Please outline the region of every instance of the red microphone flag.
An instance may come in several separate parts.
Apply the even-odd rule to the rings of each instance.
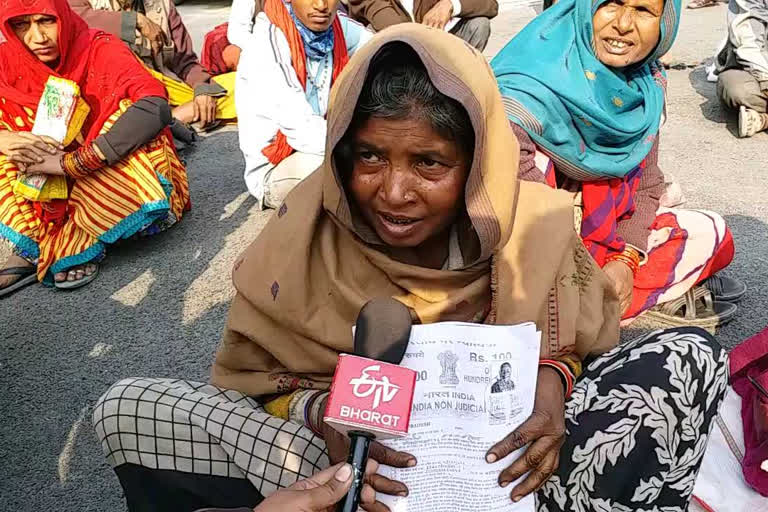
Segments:
[[[352,355],[342,354],[339,358],[332,383],[324,420],[337,431],[345,433],[351,430],[360,430],[374,434],[379,439],[407,436],[416,378],[416,373],[412,370],[396,365]]]

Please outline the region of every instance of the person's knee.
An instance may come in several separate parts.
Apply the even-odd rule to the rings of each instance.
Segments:
[[[268,184],[265,190],[264,203],[266,207],[276,209],[280,208],[289,194],[302,180],[298,178],[284,178],[282,179],[273,181]]]
[[[748,73],[737,70],[728,70],[719,75],[717,83],[717,93],[719,98],[730,108],[737,109],[741,106],[745,106],[754,110],[765,111],[768,100],[763,95],[756,80],[753,79]]]
[[[700,372],[700,389],[717,388],[725,389],[728,377],[728,358],[727,353],[720,343],[707,331],[698,327],[681,327],[662,332],[660,338],[663,342],[673,344],[677,347],[674,351],[681,355],[688,354],[695,360],[696,366]]]
[[[323,156],[309,153],[295,152],[284,160],[269,173],[266,179],[264,198],[264,204],[270,208],[279,208],[283,203],[290,192],[301,182],[322,166],[324,158]]]
[[[112,384],[102,396],[97,400],[96,407],[97,407],[114,399],[119,399],[123,397],[126,389],[132,387],[140,379],[134,378],[125,378]]]
[[[470,25],[479,40],[480,39],[487,41],[490,37],[491,33],[491,26],[490,19],[485,17],[478,17],[470,19]]]
[[[129,398],[135,398],[135,394],[131,390],[137,389],[137,383],[144,379],[136,378],[125,378],[110,386],[104,394],[99,398],[94,406],[92,416],[92,424],[96,429],[97,433],[102,440],[112,434],[117,427],[117,417],[125,412],[117,409],[121,401],[125,401]]]
[[[469,18],[465,20],[465,30],[468,37],[467,42],[480,51],[484,50],[490,38],[491,32],[491,26],[490,19],[485,17],[476,17],[474,18]]]

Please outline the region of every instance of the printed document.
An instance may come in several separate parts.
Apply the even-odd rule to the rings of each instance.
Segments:
[[[488,449],[522,424],[532,413],[535,395],[541,335],[533,323],[505,326],[446,322],[413,326],[409,345],[401,365],[418,372],[408,436],[382,442],[387,446],[413,454],[418,460],[417,467],[401,469],[381,466],[380,474],[404,482],[411,492],[406,498],[378,495],[378,499],[389,506],[393,512],[489,511],[535,512],[534,495],[529,495],[516,504],[511,501],[510,494],[517,481],[501,489],[498,483],[499,473],[524,453],[524,448],[491,465],[484,460]]]

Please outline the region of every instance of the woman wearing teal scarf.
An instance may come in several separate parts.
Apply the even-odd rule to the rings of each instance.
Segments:
[[[667,0],[660,9],[661,2],[642,2],[644,11],[636,10],[624,17],[633,16],[638,24],[655,24],[658,44],[646,44],[655,30],[646,30],[645,39],[616,50],[626,51],[624,55],[600,51],[606,42],[599,36],[614,35],[621,40],[623,36],[608,29],[594,35],[593,18],[597,12],[622,8],[618,2],[578,0],[562,0],[535,19],[494,58],[491,64],[496,75],[510,120],[523,127],[535,142],[556,161],[573,169],[574,178],[584,181],[625,176],[638,166],[647,156],[657,135],[664,106],[663,70],[655,63],[673,44],[679,24],[680,0]],[[602,53],[612,57],[612,67],[606,66],[598,56]],[[630,59],[640,59],[626,68],[617,66]]]
[[[625,324],[644,314],[666,326],[696,325],[711,330],[733,318],[746,287],[733,279],[714,274],[729,264],[734,254],[733,239],[721,216],[711,212],[661,208],[665,179],[658,165],[658,134],[665,108],[666,75],[657,60],[671,48],[679,26],[680,0],[561,0],[525,27],[491,62],[501,92],[508,117],[521,144],[520,178],[538,181],[579,193],[582,239],[596,261],[612,279],[622,301]]]

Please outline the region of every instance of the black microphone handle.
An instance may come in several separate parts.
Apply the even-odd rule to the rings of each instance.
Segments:
[[[336,512],[357,512],[360,501],[360,496],[364,483],[365,470],[368,458],[370,442],[376,438],[373,434],[363,431],[354,430],[347,433],[351,441],[349,455],[347,461],[352,467],[354,476],[352,485],[343,499],[337,504]]]

